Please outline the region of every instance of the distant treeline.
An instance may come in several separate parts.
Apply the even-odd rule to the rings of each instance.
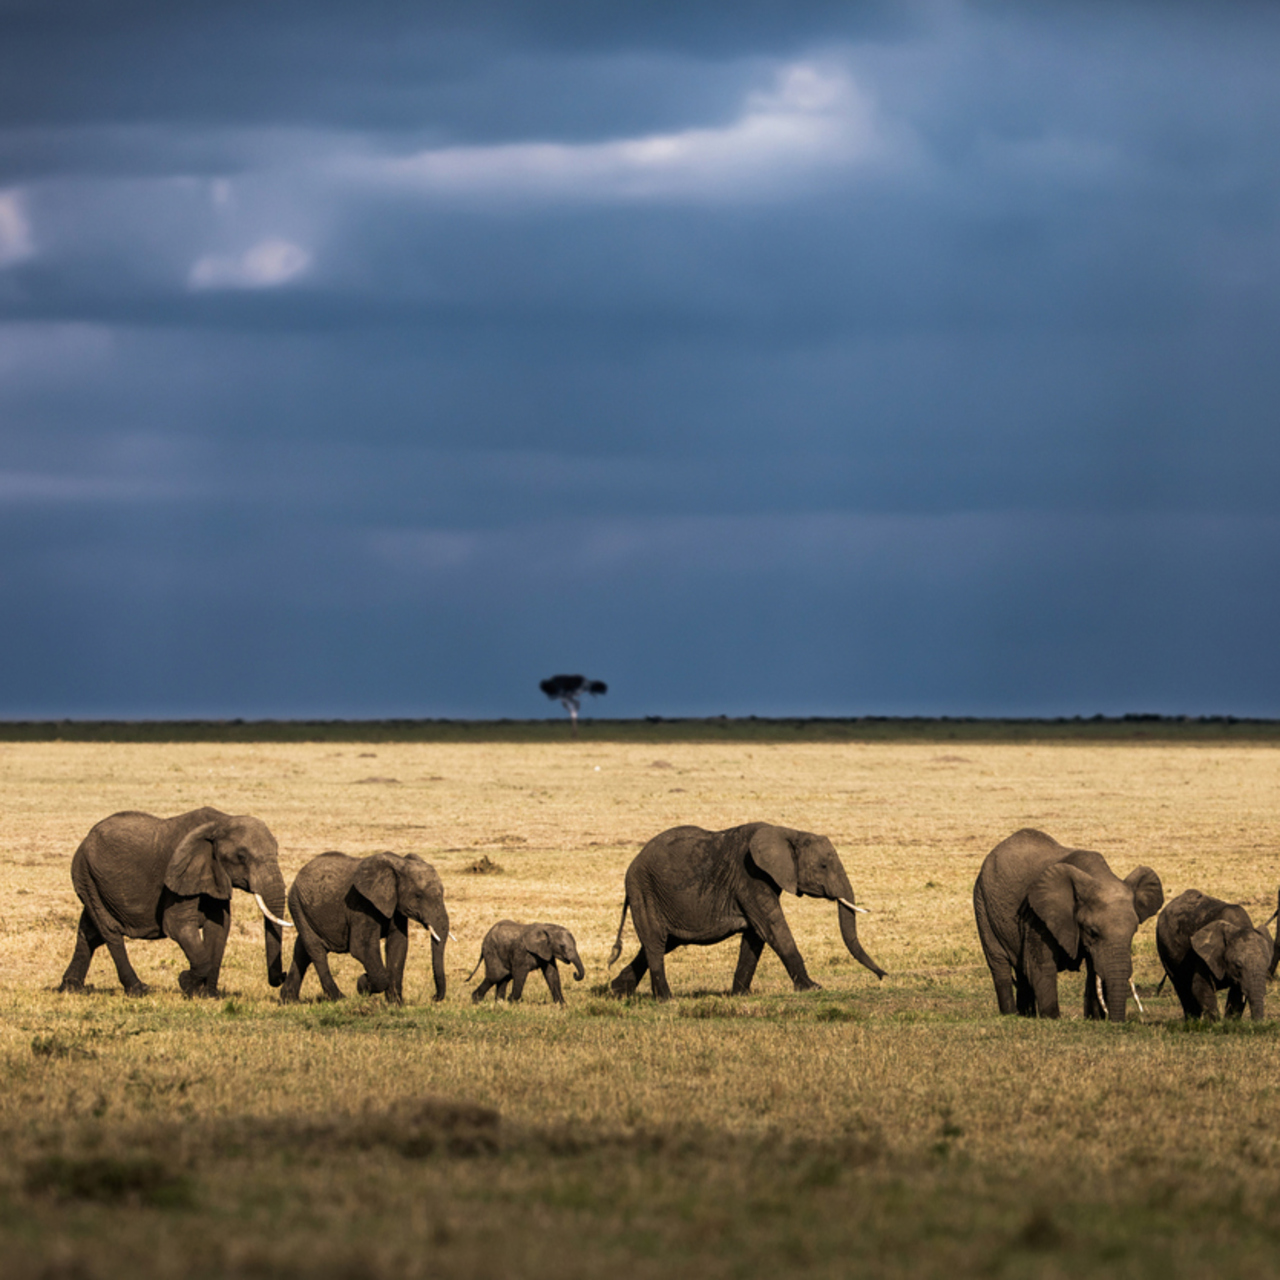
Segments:
[[[1129,714],[1118,717],[1001,718],[884,716],[775,718],[753,717],[582,719],[580,741],[653,743],[749,741],[768,742],[910,742],[1131,741],[1137,739],[1175,742],[1280,741],[1280,720],[1241,718],[1227,715],[1185,716]],[[380,720],[113,720],[0,721],[0,741],[156,742],[329,742],[550,743],[571,741],[568,721],[562,718],[469,720],[404,718]]]

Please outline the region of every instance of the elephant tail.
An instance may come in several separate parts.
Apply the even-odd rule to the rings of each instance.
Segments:
[[[484,958],[482,949],[480,957],[479,957],[475,966],[471,972],[464,981],[470,982],[482,964]]]
[[[625,896],[617,936],[606,966],[610,967],[619,959],[622,949],[622,935],[629,906],[629,896]]]

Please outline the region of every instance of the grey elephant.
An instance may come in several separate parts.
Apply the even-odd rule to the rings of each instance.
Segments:
[[[288,904],[298,931],[291,965],[280,996],[284,1003],[297,1002],[305,972],[313,963],[326,998],[333,1000],[344,998],[332,975],[328,961],[329,953],[349,953],[365,967],[356,987],[360,994],[382,993],[390,1003],[403,1002],[403,976],[408,950],[408,921],[417,920],[432,936],[432,962],[436,1002],[446,998],[444,958],[450,927],[441,880],[433,867],[415,854],[401,855],[385,852],[359,858],[335,851],[321,854],[302,867],[289,890]]]
[[[1159,875],[1142,865],[1121,880],[1097,852],[1065,848],[1042,831],[1024,828],[1000,843],[986,856],[974,887],[974,909],[981,945],[993,980],[1000,1013],[1058,1018],[1057,973],[1086,966],[1084,1013],[1089,1018],[1124,1022],[1132,980],[1132,940],[1140,923],[1156,914],[1164,899]]]
[[[230,926],[230,899],[233,888],[253,894],[264,916],[268,981],[278,988],[283,978],[281,956],[285,889],[275,837],[258,817],[228,815],[214,808],[202,808],[167,819],[136,811],[117,813],[97,823],[80,844],[72,860],[72,884],[83,905],[74,952],[58,990],[68,992],[82,991],[94,952],[105,943],[127,995],[145,995],[150,989],[137,975],[126,952],[125,939],[171,938],[179,944],[191,967],[179,975],[179,988],[188,996],[215,996]]]
[[[623,929],[629,909],[642,948],[613,981],[610,988],[616,996],[632,995],[648,970],[654,995],[661,1000],[672,997],[663,966],[665,954],[681,945],[709,945],[742,934],[732,993],[748,993],[765,943],[778,955],[798,992],[820,987],[809,976],[778,901],[782,891],[837,902],[841,936],[851,955],[880,978],[886,974],[864,951],[858,939],[853,890],[838,854],[826,836],[758,822],[716,832],[686,825],[665,831],[648,841],[627,869],[620,929],[608,964],[612,965],[621,954]]]
[[[1182,1006],[1185,1018],[1218,1019],[1217,990],[1227,990],[1226,1017],[1241,1018],[1247,1002],[1253,1020],[1265,1018],[1265,991],[1272,950],[1271,939],[1255,927],[1246,909],[1191,889],[1175,897],[1160,914],[1156,927],[1157,951]]]
[[[482,941],[480,958],[466,981],[471,980],[483,963],[486,977],[472,993],[473,1002],[480,1003],[490,989],[496,987],[495,1000],[506,1000],[508,985],[512,1002],[521,1000],[526,979],[535,968],[541,970],[555,1004],[565,1004],[556,961],[574,966],[574,981],[582,981],[585,972],[572,934],[562,926],[546,923],[525,924],[510,920],[501,920],[493,926]]]

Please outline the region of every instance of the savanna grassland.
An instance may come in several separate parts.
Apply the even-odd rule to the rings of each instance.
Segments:
[[[5,1277],[501,1277],[970,1276],[1271,1276],[1280,1256],[1280,1038],[1275,1023],[1186,1027],[1160,976],[1151,921],[1137,935],[1134,971],[1147,1009],[1121,1028],[1082,1022],[1079,976],[1063,976],[1065,1018],[1055,1023],[999,1018],[972,921],[971,886],[984,854],[1026,824],[1103,853],[1121,875],[1143,862],[1160,872],[1167,899],[1191,886],[1244,902],[1260,922],[1276,904],[1280,748],[1265,742],[594,742],[589,730],[579,742],[0,743],[0,1070],[0,1253]],[[265,981],[261,922],[250,899],[238,894],[220,1001],[184,1002],[175,989],[182,956],[172,942],[132,943],[131,955],[154,995],[126,1000],[100,952],[85,996],[55,994],[80,912],[67,875],[75,845],[98,818],[127,807],[168,815],[204,804],[261,816],[278,836],[286,879],[322,850],[419,852],[441,871],[453,920],[448,1000],[430,1004],[429,951],[415,925],[402,1009],[358,997],[326,1005],[311,974],[300,1006],[281,1008]],[[650,835],[684,821],[716,829],[759,818],[830,834],[870,915],[859,918],[865,947],[891,974],[880,984],[842,950],[832,905],[788,898],[783,906],[820,992],[794,994],[777,958],[765,952],[751,997],[727,997],[737,944],[675,952],[667,966],[677,1000],[616,1002],[603,995],[627,862]],[[466,980],[486,927],[500,917],[556,920],[576,933],[588,974],[558,1010],[535,974],[522,1007],[471,1006]],[[357,968],[337,956],[334,975],[353,994]]]

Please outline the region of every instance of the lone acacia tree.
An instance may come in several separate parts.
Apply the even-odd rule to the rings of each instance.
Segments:
[[[607,694],[607,686],[604,682],[590,679],[578,674],[559,674],[540,681],[540,689],[551,699],[560,701],[571,717],[573,737],[577,737],[580,700],[585,693],[594,696]]]

